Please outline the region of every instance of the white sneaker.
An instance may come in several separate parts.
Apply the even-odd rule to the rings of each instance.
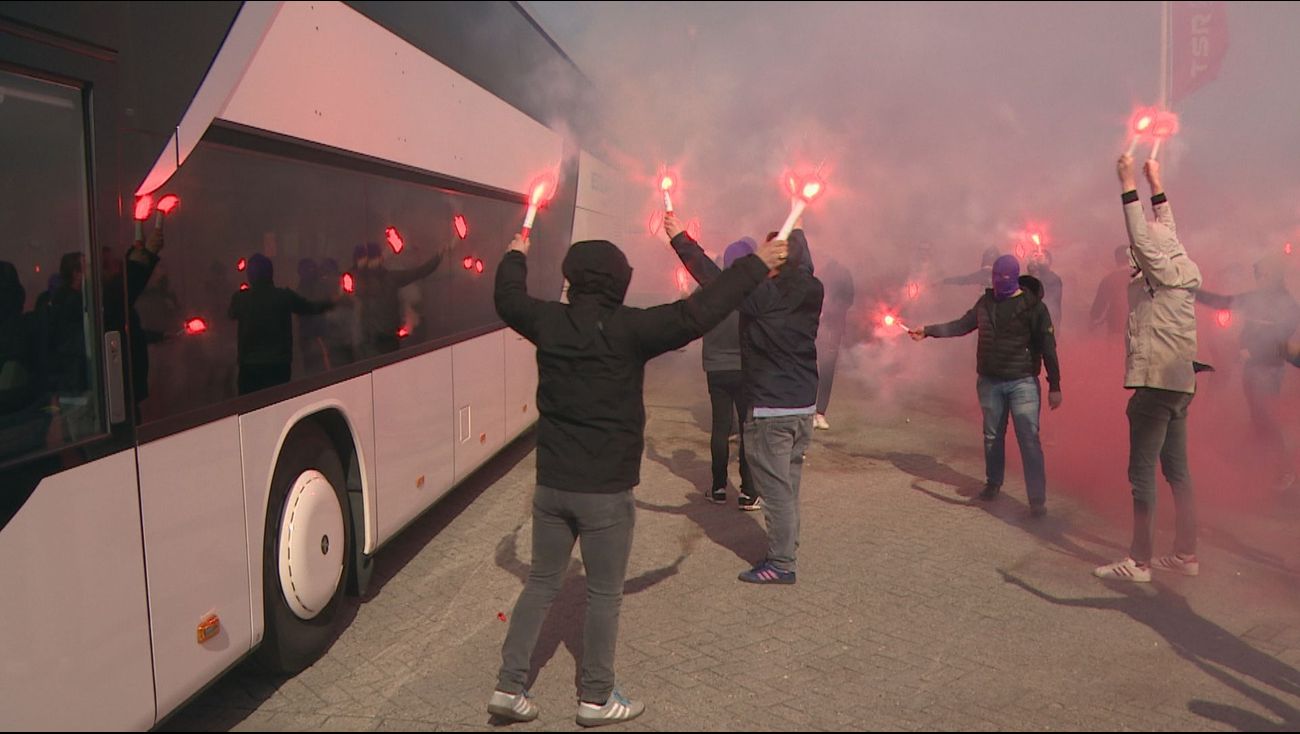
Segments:
[[[813,421],[815,429],[824,430],[829,430],[830,427],[824,415],[820,414],[816,414]]]
[[[1139,566],[1132,558],[1126,558],[1124,560],[1095,568],[1094,575],[1099,578],[1122,580],[1148,584],[1151,580],[1150,567]]]
[[[540,708],[533,703],[528,692],[524,691],[518,694],[510,694],[496,689],[491,696],[488,707],[488,713],[506,719],[519,722],[525,722],[534,720],[539,716]]]
[[[616,688],[603,706],[580,701],[576,717],[576,724],[588,727],[599,726],[627,721],[636,718],[644,712],[645,706],[643,702],[628,699]]]
[[[1169,571],[1175,571],[1187,576],[1197,576],[1199,572],[1199,561],[1195,555],[1184,556],[1180,554],[1173,554],[1154,559],[1151,564],[1152,568]]]

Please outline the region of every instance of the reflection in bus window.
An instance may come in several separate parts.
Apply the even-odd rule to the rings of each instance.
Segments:
[[[94,329],[94,289],[88,275],[89,227],[81,92],[77,89],[0,70],[0,161],[4,162],[4,176],[0,178],[0,269],[0,461],[49,450],[105,433],[98,373],[100,336]]]
[[[202,142],[165,188],[185,201],[185,207],[167,219],[167,260],[137,305],[144,333],[184,335],[150,342],[150,362],[167,368],[151,370],[142,418],[147,422],[218,404],[255,391],[345,369],[359,362],[499,325],[492,301],[492,268],[518,224],[519,202],[449,191],[426,184]],[[282,294],[275,305],[247,305],[272,293],[294,293],[306,303],[338,302],[332,310],[292,310]],[[255,296],[254,258],[263,258],[279,281]],[[208,328],[192,334],[182,328],[191,319],[202,319]],[[457,217],[473,223],[462,240],[454,224]],[[482,269],[459,267],[466,257],[486,263]],[[228,318],[233,303],[243,303],[243,317]],[[255,323],[266,332],[254,337],[247,330]],[[340,293],[345,277],[351,290]]]

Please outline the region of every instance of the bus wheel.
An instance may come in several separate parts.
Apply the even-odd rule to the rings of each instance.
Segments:
[[[304,424],[294,430],[277,463],[270,494],[265,525],[263,560],[263,586],[265,634],[257,655],[264,666],[276,672],[294,674],[314,663],[334,640],[341,617],[340,608],[353,541],[343,469],[334,446],[319,426]]]

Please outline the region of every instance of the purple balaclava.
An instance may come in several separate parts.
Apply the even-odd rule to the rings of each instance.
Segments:
[[[1020,286],[1018,281],[1020,270],[1019,262],[1014,255],[1003,255],[997,259],[993,265],[992,274],[992,286],[995,300],[1004,301],[1012,296],[1019,290]]]
[[[753,239],[744,236],[742,239],[732,243],[725,249],[723,257],[723,267],[728,268],[737,260],[756,251],[756,245]]]

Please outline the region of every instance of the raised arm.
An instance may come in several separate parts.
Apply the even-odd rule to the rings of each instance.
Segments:
[[[719,276],[722,270],[713,260],[709,258],[700,246],[686,231],[681,229],[674,215],[670,214],[665,216],[664,227],[671,237],[670,244],[682,263],[693,278],[701,285],[707,285]]]
[[[531,242],[516,235],[510,244],[510,249],[503,258],[497,270],[494,288],[494,303],[497,313],[507,325],[530,341],[536,343],[536,320],[543,302],[528,295],[526,286],[527,268],[526,255]]]
[[[670,350],[679,348],[702,335],[723,321],[756,287],[765,282],[770,271],[786,259],[786,242],[774,241],[760,246],[757,252],[739,259],[710,282],[686,299],[640,312],[636,316],[635,326],[641,355],[647,360]]]

